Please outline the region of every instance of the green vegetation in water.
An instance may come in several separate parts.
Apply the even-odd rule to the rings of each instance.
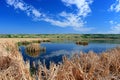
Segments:
[[[31,41],[22,41],[17,43],[18,46],[26,46],[30,44],[35,43],[48,42],[52,42],[49,40],[35,40]]]
[[[20,41],[22,42],[18,42],[17,45],[20,46],[24,45],[25,46],[31,44],[31,42],[27,41]]]
[[[35,67],[31,67],[30,70],[31,77],[32,76],[37,73],[35,72],[37,71]]]
[[[43,41],[39,40],[33,40],[32,43],[41,43]]]

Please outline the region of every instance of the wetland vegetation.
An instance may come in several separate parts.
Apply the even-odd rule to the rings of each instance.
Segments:
[[[40,34],[35,37],[34,35],[16,35],[11,34],[8,39],[8,37],[5,37],[9,35],[0,35],[2,37],[0,40],[0,79],[9,80],[18,80],[22,79],[25,80],[37,80],[35,79],[42,80],[61,80],[65,79],[66,80],[104,80],[102,79],[109,80],[119,80],[120,78],[120,34],[115,34],[117,35],[111,34],[84,34],[80,35],[76,34]],[[14,67],[17,70],[13,70]],[[20,36],[16,38],[15,39],[16,36]],[[22,72],[21,76],[19,73],[21,73]]]
[[[95,39],[97,40],[104,39],[120,39],[120,34],[0,34],[0,38],[48,38],[53,39],[51,38],[56,39],[93,39],[91,40]]]

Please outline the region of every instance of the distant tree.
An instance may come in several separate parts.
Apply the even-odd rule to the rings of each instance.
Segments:
[[[12,37],[9,33],[9,35],[7,35],[7,38],[11,38]]]

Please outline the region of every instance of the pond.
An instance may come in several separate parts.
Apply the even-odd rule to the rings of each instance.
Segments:
[[[36,65],[37,67],[39,62],[43,63],[44,62],[48,68],[50,62],[53,62],[57,64],[57,63],[62,62],[62,56],[64,56],[64,55],[68,57],[69,59],[72,55],[77,54],[79,54],[81,51],[85,53],[89,53],[87,52],[92,51],[98,54],[102,53],[103,52],[116,47],[120,47],[120,41],[118,40],[116,41],[112,40],[110,41],[106,40],[108,41],[103,40],[99,41],[101,40],[97,41],[99,40],[95,41],[89,41],[88,45],[76,45],[74,41],[70,41],[54,42],[44,42],[40,43],[40,47],[41,46],[46,48],[46,51],[41,51],[36,53],[32,53],[36,55],[34,56],[32,56],[27,53],[25,49],[27,48],[24,46],[20,46],[21,53],[23,57],[24,61],[25,61],[29,60],[30,62],[30,67],[34,66],[33,65],[33,61],[35,63],[35,67]]]

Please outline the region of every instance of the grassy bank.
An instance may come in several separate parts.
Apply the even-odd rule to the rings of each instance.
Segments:
[[[80,54],[76,55],[75,55],[70,59],[64,56],[63,59],[63,63],[61,63],[58,65],[57,65],[53,63],[50,64],[50,69],[47,69],[44,63],[42,66],[40,63],[39,68],[39,69],[33,77],[30,76],[29,67],[29,63],[25,64],[22,58],[22,57],[18,51],[18,46],[14,44],[17,42],[26,40],[40,40],[38,39],[17,39],[9,38],[11,39],[0,39],[0,80],[35,80],[35,77],[38,77],[38,80],[119,80],[120,78],[120,48],[111,49],[111,50],[104,52],[100,54],[99,55],[93,52],[92,51],[87,54],[81,52]]]
[[[87,39],[95,40],[99,39],[97,40],[110,39],[120,39],[120,34],[0,34],[0,38],[48,38],[52,39],[50,38],[55,39]]]

